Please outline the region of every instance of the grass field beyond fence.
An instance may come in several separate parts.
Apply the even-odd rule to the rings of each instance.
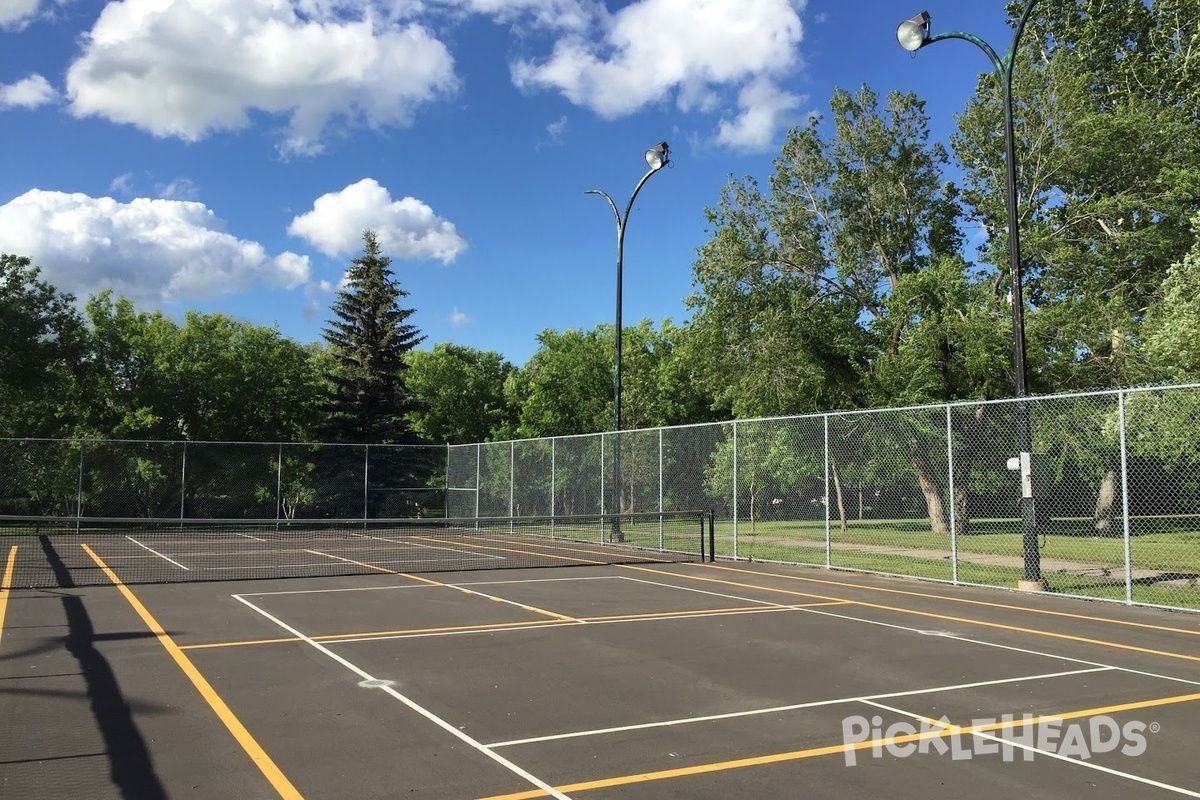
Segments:
[[[850,521],[844,533],[836,521],[830,526],[827,544],[825,521],[739,523],[735,532],[732,521],[718,521],[715,526],[717,555],[749,560],[810,564],[971,584],[1014,588],[1023,576],[1023,543],[1018,519],[971,520],[971,535],[950,537],[933,534],[925,520]],[[1053,592],[1112,600],[1132,600],[1139,603],[1200,609],[1200,519],[1181,517],[1133,518],[1129,543],[1131,569],[1127,588],[1125,536],[1098,536],[1090,531],[1090,519],[1051,519],[1041,526],[1038,541],[1043,577]]]

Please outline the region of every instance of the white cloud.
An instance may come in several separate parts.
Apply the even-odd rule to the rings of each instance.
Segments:
[[[452,223],[437,216],[428,205],[412,197],[393,200],[388,190],[373,179],[366,178],[337,192],[328,193],[316,199],[311,210],[294,218],[288,228],[288,233],[301,238],[327,255],[334,256],[361,251],[363,232],[368,229],[375,231],[383,251],[390,257],[408,260],[438,259],[447,264],[466,249],[467,245]]]
[[[126,172],[112,179],[109,185],[109,191],[114,193],[127,194],[132,191],[133,184],[135,177],[132,172]]]
[[[0,84],[0,109],[15,107],[31,109],[50,103],[57,97],[57,93],[45,77],[39,74],[33,74],[12,84]]]
[[[547,131],[551,143],[556,145],[562,143],[563,137],[568,127],[568,120],[565,115],[556,121],[547,125]]]
[[[471,322],[471,318],[465,313],[456,308],[453,308],[448,320],[451,326],[458,327],[465,325]]]
[[[607,118],[616,118],[673,97],[681,110],[712,110],[723,92],[767,76],[785,74],[799,63],[798,47],[803,33],[799,14],[806,0],[637,0],[610,16],[602,15],[603,41],[598,43],[573,33],[558,40],[549,59],[543,62],[517,61],[512,66],[513,81],[525,89],[556,89],[577,105],[584,106]]]
[[[224,231],[221,221],[202,203],[140,198],[124,204],[116,200],[34,189],[0,207],[0,251],[30,256],[41,267],[49,283],[82,299],[106,288],[142,304],[159,307],[164,301],[201,299],[247,290],[259,282],[290,289],[302,284],[310,278],[309,258],[289,252],[270,257],[261,244],[236,238]]]
[[[536,26],[553,29],[581,31],[589,26],[598,12],[596,0],[502,0],[435,0],[438,4],[470,13],[489,16],[504,24],[530,20]]]
[[[0,0],[0,28],[19,28],[28,22],[37,12],[40,0]]]
[[[772,148],[776,132],[782,128],[797,121],[796,112],[803,101],[802,97],[783,91],[771,81],[765,78],[752,81],[742,88],[738,98],[739,116],[732,121],[723,119],[718,126],[717,142],[735,149],[752,152],[764,152]]]
[[[241,129],[249,125],[252,110],[288,117],[280,148],[289,155],[319,152],[322,138],[334,118],[376,127],[409,125],[417,107],[457,88],[450,51],[422,26],[382,20],[368,5],[306,1],[298,6],[289,0],[125,0],[108,4],[84,39],[83,52],[67,72],[67,91],[75,116],[100,116],[116,122],[132,124],[158,136],[197,141],[216,131]],[[359,11],[356,20],[342,17],[351,4]]]
[[[173,200],[196,200],[199,196],[199,192],[193,181],[187,178],[176,178],[163,185],[158,187],[158,194],[161,198]]]

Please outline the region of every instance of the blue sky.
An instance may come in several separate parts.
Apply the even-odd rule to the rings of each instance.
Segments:
[[[539,332],[612,324],[615,312],[615,221],[605,202],[583,190],[605,189],[622,209],[646,168],[643,151],[665,139],[673,162],[647,182],[637,200],[625,234],[624,323],[685,319],[695,251],[707,238],[704,215],[731,174],[766,179],[789,126],[826,107],[834,87],[913,90],[927,100],[935,135],[944,139],[989,63],[975,47],[953,40],[910,55],[895,43],[896,24],[924,9],[908,0],[142,0],[0,0],[0,251],[32,256],[48,282],[83,299],[105,287],[132,298],[142,310],[219,312],[278,329],[298,341],[319,341],[334,293],[368,226],[378,231],[428,346],[443,340],[495,351],[520,366],[536,351]],[[936,30],[965,30],[984,37],[1002,54],[1011,40],[1001,0],[925,0]]]

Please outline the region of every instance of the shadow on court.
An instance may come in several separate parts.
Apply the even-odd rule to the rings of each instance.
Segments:
[[[15,738],[22,736],[22,727],[11,723],[15,720],[48,722],[41,711],[47,698],[70,701],[77,710],[80,699],[86,699],[92,722],[102,741],[102,752],[108,763],[108,779],[120,797],[132,800],[160,800],[168,797],[154,766],[150,752],[135,720],[135,714],[157,713],[162,709],[141,704],[136,711],[124,694],[111,664],[96,646],[99,642],[156,638],[150,631],[133,631],[112,635],[98,635],[83,598],[72,592],[59,592],[61,616],[57,618],[50,607],[39,611],[50,629],[65,629],[65,635],[13,653],[2,653],[3,659],[27,661],[37,656],[65,650],[77,663],[77,671],[46,675],[8,676],[0,684],[0,693],[7,695],[6,734]],[[70,572],[48,537],[42,535],[39,539],[46,562],[62,589],[76,589]],[[10,681],[22,678],[46,683],[48,678],[75,677],[82,679],[83,689],[13,687]],[[57,722],[69,721],[72,726],[90,727],[87,719],[80,719],[78,711]],[[26,758],[6,761],[4,765],[40,763],[45,759],[32,754]]]

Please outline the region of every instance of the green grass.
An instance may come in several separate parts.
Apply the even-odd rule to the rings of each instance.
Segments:
[[[835,549],[831,551],[831,567],[902,575],[946,581],[954,580],[953,569],[948,557],[940,559]],[[826,549],[801,539],[795,543],[772,541],[773,536],[764,536],[761,527],[757,536],[746,536],[739,530],[738,557],[756,560],[821,565],[826,564]],[[1117,569],[1109,576],[1053,571],[1042,572],[1051,592],[1123,601],[1126,597],[1123,569]],[[1145,585],[1134,582],[1133,597],[1134,602],[1175,607],[1200,609],[1200,582],[1194,586]],[[1020,567],[981,564],[959,561],[957,578],[960,583],[1015,588],[1024,573]],[[717,553],[723,556],[732,556],[731,525],[717,542]],[[894,538],[886,544],[896,545]]]
[[[951,546],[949,537],[933,534],[924,520],[887,520],[850,523],[844,535],[835,523],[831,528],[833,545],[867,545],[944,551],[949,554]],[[1134,568],[1186,572],[1200,572],[1200,531],[1192,529],[1175,532],[1149,532],[1132,537],[1130,549]],[[1079,527],[1053,519],[1038,540],[1043,558],[1077,562],[1088,565],[1102,564],[1122,568],[1125,561],[1123,537],[1104,537],[1061,532],[1064,528]],[[963,559],[971,554],[1019,556],[1023,552],[1018,520],[972,520],[972,534],[956,538],[957,551]],[[821,564],[824,560],[825,525],[819,522],[759,522],[753,534],[749,522],[740,522],[738,528],[739,550],[754,541],[779,537],[821,548]],[[732,537],[732,522],[717,522],[716,533],[722,537]]]

